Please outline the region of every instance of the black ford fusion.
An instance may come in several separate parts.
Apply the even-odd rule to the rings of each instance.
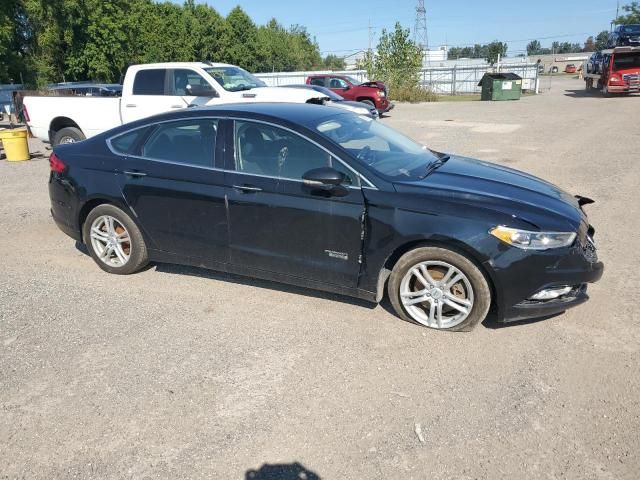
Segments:
[[[500,322],[552,315],[587,301],[587,284],[601,279],[603,264],[597,260],[593,229],[582,208],[592,200],[569,194],[547,182],[515,170],[476,160],[437,153],[376,121],[329,107],[293,104],[240,104],[172,112],[127,124],[77,144],[56,146],[50,160],[51,170],[49,186],[53,218],[62,231],[85,245],[98,266],[109,273],[130,274],[153,261],[192,265],[324,290],[379,303],[386,291],[397,314],[405,320],[441,330],[469,330],[493,309]]]

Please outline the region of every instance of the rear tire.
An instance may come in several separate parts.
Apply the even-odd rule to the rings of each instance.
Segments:
[[[74,143],[87,139],[83,133],[79,128],[73,127],[66,127],[61,129],[54,134],[53,141],[53,146],[60,144]]]
[[[484,275],[472,261],[457,252],[439,247],[422,247],[408,252],[401,257],[393,268],[388,285],[388,294],[396,313],[404,320],[431,328],[452,331],[470,331],[487,316],[491,303],[491,291]],[[426,270],[430,276],[420,275]],[[427,280],[427,286],[421,278]]]
[[[124,211],[110,204],[104,204],[96,207],[88,215],[83,226],[83,240],[92,258],[101,269],[109,273],[125,275],[137,272],[148,264],[148,254],[145,242],[139,229],[135,223]]]

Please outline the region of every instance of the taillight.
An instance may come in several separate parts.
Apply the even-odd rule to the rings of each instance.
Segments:
[[[30,122],[30,119],[26,105],[23,104],[22,110],[23,114],[23,115],[25,122]]]
[[[66,166],[60,158],[54,153],[52,153],[49,158],[50,167],[51,171],[58,173],[62,173],[66,170]]]

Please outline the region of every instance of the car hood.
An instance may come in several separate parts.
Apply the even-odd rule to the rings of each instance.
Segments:
[[[436,192],[442,197],[455,197],[477,206],[481,205],[519,219],[540,229],[553,228],[576,230],[583,221],[584,217],[577,198],[554,185],[539,178],[517,170],[491,163],[463,157],[452,156],[449,160],[422,180],[395,183],[397,191],[413,190],[416,186],[422,188],[425,193]]]
[[[230,92],[236,101],[241,102],[276,102],[299,103],[305,103],[310,99],[325,100],[329,98],[325,95],[310,89],[291,88],[283,87],[257,87],[249,90],[234,92]]]

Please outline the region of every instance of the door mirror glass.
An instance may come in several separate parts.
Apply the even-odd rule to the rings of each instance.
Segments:
[[[330,167],[321,167],[323,168],[318,168],[307,171],[303,176],[303,182],[307,185],[319,188],[330,188],[342,184],[346,179],[346,175]]]

